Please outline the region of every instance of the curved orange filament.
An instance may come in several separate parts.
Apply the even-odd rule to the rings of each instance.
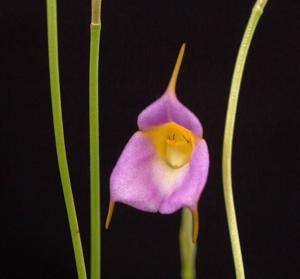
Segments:
[[[193,222],[193,228],[192,239],[193,243],[197,243],[196,242],[198,238],[199,226],[199,220],[198,207],[196,204],[196,207],[192,209],[191,210]]]
[[[115,203],[114,201],[110,200],[109,204],[109,208],[105,224],[105,228],[108,229],[111,221],[114,209]]]
[[[176,63],[173,70],[170,81],[169,82],[167,89],[167,91],[171,92],[175,94],[175,91],[178,74],[179,73],[183,58],[185,50],[186,43],[183,43],[180,50],[177,58]]]

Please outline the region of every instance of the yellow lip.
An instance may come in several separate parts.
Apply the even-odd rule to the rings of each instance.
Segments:
[[[164,160],[169,165],[173,168],[178,168],[184,165],[189,162],[190,158],[196,138],[191,131],[180,125],[174,122],[169,122],[155,127],[143,132],[146,135],[150,138],[154,145],[158,156]]]

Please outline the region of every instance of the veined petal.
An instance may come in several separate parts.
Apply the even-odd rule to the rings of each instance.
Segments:
[[[171,93],[167,91],[164,95],[151,104],[146,108],[139,114],[137,123],[140,130],[147,130],[153,127],[169,122],[175,122],[180,125],[190,130],[195,136],[202,137],[203,132],[201,123],[195,115],[177,99],[176,95]]]
[[[185,48],[185,44],[183,44],[179,52],[171,77],[166,91],[161,97],[151,104],[140,113],[138,117],[138,126],[140,130],[146,130],[150,129],[154,126],[157,126],[169,122],[175,122],[180,125],[190,130],[195,136],[202,137],[202,126],[197,117],[177,99],[175,91],[178,76],[182,62],[184,54]]]
[[[180,169],[175,169],[169,166],[157,153],[151,138],[141,132],[136,132],[131,138],[124,149],[112,173],[110,181],[111,199],[114,202],[121,202],[123,203],[144,211],[157,212],[164,199],[168,196],[171,195],[174,190],[181,186],[182,182],[185,178],[188,171],[188,164]]]
[[[136,132],[131,138],[125,147],[111,175],[110,182],[110,186],[111,200],[114,202],[121,202],[145,211],[156,212],[161,202],[161,197],[152,182],[151,174],[149,170],[155,157],[155,149],[149,138],[141,132]]]
[[[165,198],[160,206],[159,211],[165,214],[171,213],[181,208],[186,207],[192,209],[196,207],[201,194],[205,186],[208,174],[209,164],[209,157],[207,145],[204,139],[199,139],[195,144],[188,166],[188,171],[185,175],[185,178],[181,181],[181,185],[175,189],[172,194]]]
[[[207,147],[204,140],[200,140],[196,144],[189,163],[180,168],[172,168],[163,160],[157,154],[155,148],[150,138],[141,132],[136,132],[128,142],[119,159],[112,173],[110,182],[111,198],[112,202],[121,202],[144,211],[167,213],[171,213],[182,207],[187,207],[191,208],[196,205],[199,197],[202,191],[207,177],[208,161]]]

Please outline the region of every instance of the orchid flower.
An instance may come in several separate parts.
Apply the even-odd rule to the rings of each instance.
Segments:
[[[153,212],[159,212],[163,214],[170,214],[181,208],[189,208],[193,217],[193,241],[196,241],[198,234],[198,201],[206,183],[209,165],[209,158],[207,145],[204,139],[202,126],[198,118],[177,99],[175,91],[176,84],[185,49],[184,43],[180,50],[168,87],[164,94],[140,113],[137,122],[139,130],[131,138],[125,147],[110,177],[110,199],[109,210],[106,222],[106,228],[108,228],[112,215],[115,203],[120,202],[144,211]]]

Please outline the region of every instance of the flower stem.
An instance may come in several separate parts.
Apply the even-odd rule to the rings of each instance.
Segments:
[[[245,278],[242,254],[240,244],[237,224],[234,203],[232,187],[231,167],[233,135],[236,112],[239,93],[244,68],[247,55],[255,29],[265,6],[268,0],[257,0],[254,6],[242,39],[238,54],[232,79],[227,111],[224,135],[223,148],[223,181],[224,195],[227,217],[230,236],[235,268],[236,278],[241,279]]]
[[[51,98],[55,138],[59,168],[63,191],[71,235],[75,257],[78,277],[80,279],[86,279],[86,272],[82,247],[79,229],[76,214],[69,173],[66,154],[61,106],[60,91],[59,69],[58,56],[57,29],[57,13],[56,0],[47,0],[47,12],[48,34],[49,69],[50,75]]]
[[[99,279],[101,276],[101,236],[100,203],[100,175],[99,142],[99,117],[98,94],[98,84],[99,62],[100,33],[101,29],[100,14],[101,0],[92,0],[92,16],[90,28],[90,53],[89,86],[89,110],[90,132],[90,199],[91,221],[91,265],[90,269],[91,273],[90,279]]]
[[[196,277],[196,266],[195,268],[196,253],[197,247],[195,243],[193,243],[192,238],[193,224],[192,215],[189,209],[185,208],[183,209],[182,210],[182,219],[180,228],[179,239],[180,244],[181,266],[181,275],[182,279],[195,279]]]

